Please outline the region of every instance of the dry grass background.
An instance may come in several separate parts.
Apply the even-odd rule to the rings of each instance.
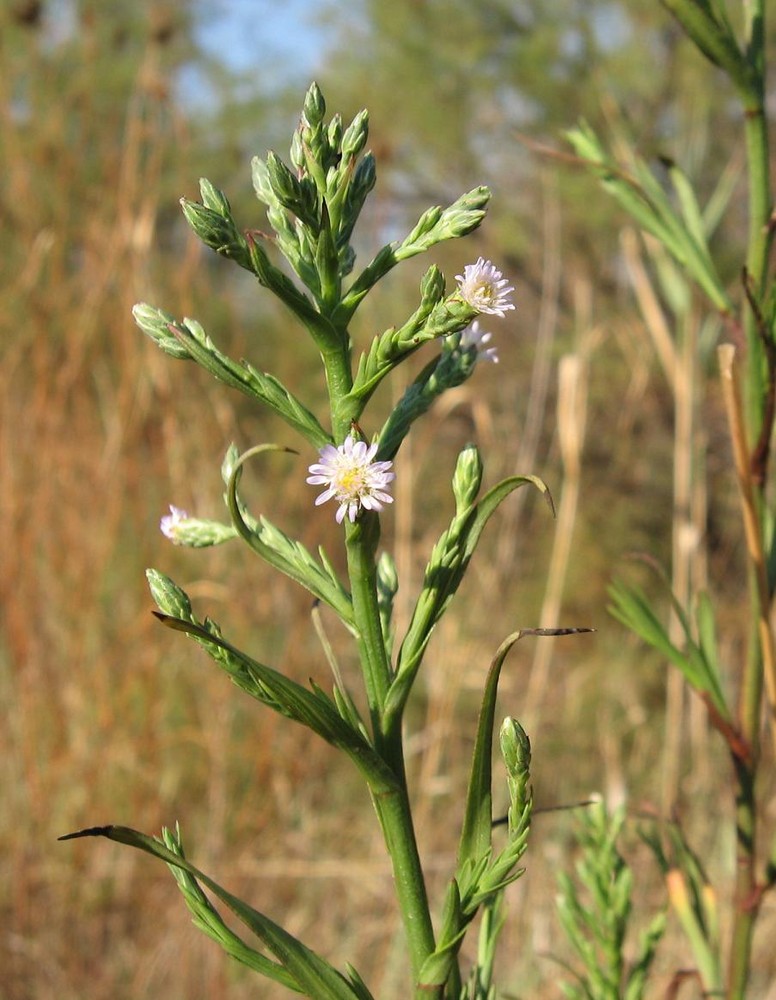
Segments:
[[[221,510],[218,465],[229,440],[245,446],[273,436],[275,425],[199,372],[164,357],[133,326],[129,308],[141,298],[230,333],[235,350],[255,350],[239,299],[224,291],[224,270],[205,259],[187,233],[168,222],[179,193],[191,193],[190,132],[169,94],[163,30],[152,31],[127,64],[132,79],[120,104],[91,85],[104,43],[96,23],[80,32],[53,82],[53,66],[18,4],[3,15],[0,39],[0,165],[4,243],[0,269],[0,512],[2,523],[0,671],[2,795],[0,818],[0,997],[6,1000],[281,996],[285,993],[251,979],[194,930],[166,868],[110,843],[57,844],[57,835],[88,825],[117,821],[151,832],[179,820],[193,860],[338,964],[351,959],[380,997],[403,996],[402,945],[386,862],[366,796],[334,752],[245,699],[198,653],[154,625],[142,571],[151,564],[173,575],[236,640],[297,678],[327,680],[322,658],[313,641],[307,598],[235,545],[203,553],[173,551],[157,533],[158,518],[170,501],[211,517]],[[597,625],[596,637],[533,648],[521,642],[503,681],[503,710],[522,718],[533,738],[538,805],[577,801],[598,788],[614,802],[627,797],[635,813],[661,798],[664,671],[604,616],[604,589],[621,548],[648,544],[667,555],[665,508],[671,495],[652,475],[655,461],[670,464],[670,403],[631,318],[596,328],[588,282],[558,273],[556,205],[548,198],[543,293],[521,305],[521,326],[539,337],[503,345],[501,367],[482,372],[422,425],[400,462],[396,504],[384,529],[402,572],[398,622],[406,621],[426,555],[448,512],[447,484],[458,447],[474,437],[485,451],[487,482],[516,469],[547,475],[560,508],[557,523],[526,493],[495,522],[450,615],[437,636],[410,717],[409,751],[421,843],[437,900],[453,860],[480,685],[490,657],[504,634],[523,624]],[[572,865],[571,816],[537,815],[526,878],[514,889],[502,963],[505,983],[519,997],[558,996],[559,967],[548,956],[565,957],[553,910],[554,870]],[[715,823],[725,778],[718,748],[697,725],[675,749],[679,801],[702,814],[690,823],[706,856],[722,871],[730,849]],[[247,480],[255,502],[313,546],[322,540],[337,559],[337,536],[325,515],[311,517],[309,492],[298,489],[299,468],[278,463]],[[259,361],[296,385],[315,364],[283,350],[287,333],[269,313]],[[634,835],[628,845],[648,911],[663,904],[657,872]],[[575,304],[576,336],[565,356],[553,338],[562,281]],[[758,938],[755,996],[766,996],[774,960],[767,943],[775,921],[771,905]],[[656,974],[656,997],[687,956],[673,926]],[[726,522],[715,559],[736,571],[736,541]],[[618,413],[611,414],[612,379],[617,380]],[[583,449],[597,469],[586,480]],[[722,431],[710,443],[724,454]]]

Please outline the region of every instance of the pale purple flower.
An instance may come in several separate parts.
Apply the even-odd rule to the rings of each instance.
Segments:
[[[492,339],[492,333],[480,330],[479,321],[476,320],[462,332],[460,342],[460,348],[465,349],[476,348],[477,359],[488,362],[495,363],[499,362],[497,350],[495,347],[488,347],[484,346]]]
[[[160,528],[163,534],[175,544],[181,544],[180,531],[182,524],[189,519],[188,513],[184,510],[170,505],[170,514],[161,518],[160,524]]]
[[[383,504],[392,503],[393,499],[387,491],[395,475],[390,470],[392,463],[388,461],[372,461],[378,449],[378,444],[368,445],[349,434],[342,445],[338,447],[328,443],[319,452],[320,461],[310,466],[307,483],[314,485],[326,484],[326,489],[316,499],[315,504],[319,505],[333,498],[340,504],[335,518],[341,524],[347,514],[349,521],[354,522],[360,508],[378,511],[382,510]]]
[[[515,308],[509,297],[514,288],[508,285],[508,280],[502,277],[502,272],[490,261],[479,257],[476,263],[465,266],[463,275],[456,275],[456,279],[459,283],[459,291],[461,298],[479,313],[485,313],[503,317],[505,312]]]

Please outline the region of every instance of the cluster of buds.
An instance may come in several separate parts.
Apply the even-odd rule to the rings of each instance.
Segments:
[[[346,128],[337,114],[326,124],[324,98],[315,83],[306,94],[303,112],[290,147],[290,167],[274,151],[252,160],[253,186],[274,232],[273,243],[289,263],[305,289],[301,289],[268,259],[262,231],[237,229],[227,197],[204,178],[200,183],[202,202],[181,201],[187,221],[207,245],[251,271],[299,317],[323,353],[350,349],[349,320],[368,291],[396,264],[439,243],[471,232],[483,219],[489,191],[477,187],[446,208],[427,209],[405,239],[384,246],[343,293],[343,281],[354,268],[355,253],[350,242],[354,226],[376,179],[374,156],[367,150],[368,114],[362,110]],[[478,361],[499,362],[490,332],[480,328],[479,315],[502,317],[514,307],[510,297],[514,289],[493,262],[480,257],[456,276],[457,288],[447,296],[442,274],[432,266],[421,284],[421,306],[405,325],[378,336],[361,362],[351,392],[350,427],[354,427],[367,400],[385,375],[424,343],[438,338],[443,348],[436,364],[409,388],[372,444],[349,430],[338,440],[319,441],[325,432],[289,392],[245,363],[226,358],[194,321],[175,322],[171,317],[142,304],[134,310],[142,329],[173,357],[194,359],[220,378],[259,397],[316,444],[319,459],[309,466],[308,484],[325,487],[315,504],[335,500],[337,522],[354,522],[363,510],[379,512],[391,499],[392,459],[412,423],[443,392],[468,379]],[[188,517],[174,507],[162,520],[162,531],[177,544],[197,546],[220,543],[235,534],[225,525]]]

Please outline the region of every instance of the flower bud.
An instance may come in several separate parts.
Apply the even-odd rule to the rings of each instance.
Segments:
[[[339,230],[340,238],[349,238],[363,206],[367,196],[374,186],[376,179],[376,173],[374,156],[368,152],[357,164],[347,189],[342,221]]]
[[[251,269],[249,257],[245,240],[237,230],[233,220],[206,206],[183,198],[181,204],[184,215],[192,228],[202,241],[213,250],[233,259],[247,269]]]
[[[342,140],[342,122],[341,115],[338,113],[332,117],[328,127],[327,137],[329,146],[332,153],[338,153]]]
[[[201,178],[199,183],[202,202],[204,206],[231,220],[231,206],[225,194],[214,186],[207,178]]]
[[[471,507],[475,500],[481,484],[483,469],[482,462],[478,450],[475,445],[469,443],[460,453],[457,461],[452,484],[456,505],[456,509],[459,514]]]
[[[351,183],[351,190],[359,192],[362,198],[374,187],[376,180],[376,163],[374,155],[369,151],[357,164]]]
[[[390,603],[398,590],[399,582],[395,561],[388,551],[382,551],[377,566],[377,583],[378,593]]]
[[[445,281],[444,276],[436,265],[432,265],[425,274],[421,281],[420,287],[422,304],[429,309],[442,299],[445,293]]]
[[[415,226],[408,236],[403,241],[403,245],[410,245],[419,242],[422,237],[427,235],[432,232],[442,215],[442,208],[439,206],[432,206],[423,213]]]
[[[264,204],[268,206],[274,206],[278,203],[270,180],[269,171],[266,162],[256,155],[251,161],[252,179],[254,190],[259,200]]]
[[[531,750],[529,737],[519,722],[511,717],[506,717],[502,724],[499,736],[501,752],[508,774],[518,780],[525,780],[529,776],[531,760]]]
[[[439,230],[440,239],[456,238],[466,235],[478,227],[486,214],[486,206],[492,194],[487,187],[481,186],[463,195],[447,208],[442,215]]]
[[[316,82],[313,82],[310,87],[305,97],[303,108],[303,117],[305,122],[309,127],[313,128],[321,123],[324,117],[326,108],[325,101],[319,87]]]
[[[530,740],[518,721],[508,716],[503,721],[499,735],[500,747],[507,773],[507,781],[510,801],[509,816],[509,824],[510,832],[516,832],[530,823],[532,796],[530,785],[530,773],[531,755]]]
[[[155,569],[150,568],[145,572],[153,599],[163,613],[189,622],[193,621],[193,615],[191,603],[187,594],[168,577]]]
[[[290,150],[290,160],[293,166],[300,172],[304,170],[306,161],[305,160],[304,151],[301,133],[301,126],[295,130],[293,135]]]
[[[288,207],[295,204],[301,200],[301,195],[298,181],[279,157],[272,151],[268,151],[266,164],[268,179],[274,193],[279,200]]]
[[[355,158],[365,146],[368,136],[368,112],[362,109],[356,116],[346,130],[342,139],[342,153],[344,158]]]
[[[163,311],[144,303],[138,303],[133,307],[132,312],[136,323],[144,333],[157,343],[160,348],[171,356],[180,359],[190,359],[189,351],[176,339],[170,328],[176,325],[174,317]]]

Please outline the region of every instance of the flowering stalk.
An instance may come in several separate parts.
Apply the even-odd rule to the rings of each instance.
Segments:
[[[266,405],[319,452],[306,481],[317,489],[316,508],[333,502],[335,519],[343,528],[349,587],[344,584],[322,548],[316,556],[265,518],[251,515],[238,490],[245,461],[290,448],[261,444],[240,456],[232,445],[221,468],[230,525],[190,515],[176,506],[162,519],[161,530],[174,544],[201,547],[240,537],[257,555],[329,606],[356,639],[369,717],[366,725],[336,668],[332,696],[316,685],[305,688],[229,643],[213,620],[197,618],[188,595],[164,574],[149,569],[148,580],[163,623],[195,640],[243,691],[269,708],[309,728],[349,757],[367,783],[391,860],[406,937],[415,998],[467,997],[457,958],[464,932],[482,904],[489,908],[485,978],[490,979],[498,922],[492,918],[502,890],[522,872],[516,866],[527,844],[531,809],[528,738],[517,723],[507,719],[501,735],[511,803],[508,845],[496,853],[490,842],[490,756],[499,670],[517,632],[498,652],[486,687],[457,870],[449,886],[437,944],[414,829],[404,758],[403,714],[433,630],[457,590],[484,527],[497,506],[514,490],[530,482],[548,497],[545,485],[533,476],[513,476],[478,498],[483,469],[477,449],[470,445],[460,454],[453,479],[455,515],[433,550],[408,630],[394,658],[391,607],[398,583],[392,561],[379,553],[381,514],[392,505],[393,461],[412,425],[444,391],[470,378],[479,360],[497,362],[498,356],[476,318],[483,314],[502,318],[512,309],[512,288],[495,264],[482,258],[465,267],[448,295],[441,271],[431,266],[422,281],[418,309],[402,324],[392,326],[355,357],[349,326],[363,298],[391,268],[447,239],[464,236],[481,223],[490,192],[478,187],[447,208],[428,208],[405,239],[384,246],[346,288],[356,257],[349,239],[375,177],[374,157],[365,151],[369,119],[364,111],[345,129],[337,115],[327,125],[321,90],[312,85],[290,150],[292,169],[273,153],[253,162],[253,185],[274,231],[273,241],[296,275],[296,282],[272,263],[259,232],[238,230],[227,197],[204,179],[200,185],[202,203],[182,202],[187,221],[208,246],[252,272],[262,286],[277,296],[306,329],[321,355],[329,405],[325,419],[313,412],[275,377],[225,355],[195,320],[175,318],[143,303],[134,310],[140,328],[172,358],[197,362],[222,381]],[[352,967],[343,975],[262,914],[233,897],[185,859],[179,834],[164,833],[161,842],[123,827],[99,827],[80,834],[105,836],[158,856],[171,866],[195,920],[233,956],[266,976],[318,1000],[370,1000],[371,993]],[[416,351],[436,341],[442,346],[371,441],[363,432],[367,405],[380,382]],[[224,901],[275,957],[271,960],[251,949],[223,924],[202,890],[202,884]]]

